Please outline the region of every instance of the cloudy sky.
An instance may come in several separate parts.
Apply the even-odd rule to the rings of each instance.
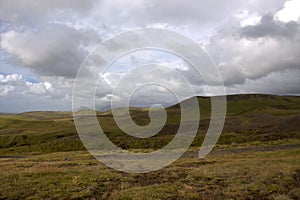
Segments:
[[[0,112],[20,112],[34,110],[72,110],[72,90],[77,71],[85,58],[96,45],[121,32],[144,28],[162,28],[178,32],[197,42],[208,54],[216,65],[222,76],[227,94],[246,93],[258,93],[300,95],[300,0],[229,0],[225,1],[209,0],[168,0],[164,1],[154,0],[100,0],[96,1],[64,0],[41,1],[29,0],[0,0],[0,34],[1,38],[0,65]],[[112,91],[118,81],[124,77],[128,71],[137,66],[153,61],[167,65],[184,75],[190,82],[198,95],[215,95],[208,92],[204,83],[200,77],[194,76],[194,71],[187,63],[164,52],[143,51],[122,57],[116,61],[108,72],[102,76],[104,81],[102,86],[97,89],[97,100],[100,108],[106,108],[112,97]],[[160,87],[150,86],[139,90],[132,98],[132,105],[139,106],[145,106],[155,103],[169,104],[173,102],[172,94]],[[133,83],[127,78],[123,85],[124,89],[138,83],[153,78],[161,80],[165,79],[167,72],[154,70],[150,68],[142,72],[137,70]],[[174,83],[174,87],[180,88],[180,80],[174,78],[169,74],[167,82]],[[118,98],[123,98],[121,93]]]

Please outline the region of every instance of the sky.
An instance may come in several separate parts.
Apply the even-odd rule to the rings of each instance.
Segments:
[[[282,95],[300,95],[300,0],[229,0],[225,1],[209,0],[167,0],[163,1],[155,0],[98,0],[94,1],[66,0],[39,1],[31,0],[22,1],[16,0],[0,0],[0,35],[1,39],[0,58],[0,112],[22,112],[36,110],[57,110],[68,111],[72,109],[72,95],[73,85],[78,69],[86,57],[97,45],[122,32],[145,28],[160,28],[175,31],[193,40],[203,48],[214,62],[222,77],[227,94],[254,93],[262,93]],[[96,91],[97,109],[108,109],[112,98],[122,100],[125,93],[146,80],[165,80],[174,87],[184,90],[180,80],[167,70],[158,71],[155,67],[142,70],[133,70],[142,65],[155,62],[166,65],[183,75],[191,84],[197,95],[202,96],[218,95],[209,92],[202,78],[196,75],[191,66],[183,60],[173,55],[163,52],[151,50],[142,50],[122,57],[112,64],[111,68],[101,76],[103,83]],[[148,106],[154,104],[168,105],[176,102],[175,95],[161,86],[150,85],[138,89],[129,102],[134,106]],[[113,95],[113,90],[117,83],[130,72],[132,78],[123,79],[121,90],[124,94]]]

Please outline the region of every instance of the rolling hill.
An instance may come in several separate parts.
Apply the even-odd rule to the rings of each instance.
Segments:
[[[296,96],[282,96],[258,94],[245,94],[243,95],[231,95],[227,96],[227,114],[224,129],[218,144],[223,145],[272,142],[286,140],[296,140],[300,139],[300,97]],[[9,153],[36,153],[66,151],[80,150],[85,149],[78,137],[75,128],[72,113],[67,112],[41,111],[39,112],[29,112],[17,114],[0,114],[0,153],[4,154]],[[97,117],[107,136],[117,145],[125,149],[157,149],[162,147],[168,143],[175,135],[180,123],[180,105],[176,104],[166,109],[168,115],[166,124],[162,130],[156,135],[150,138],[144,139],[135,138],[127,135],[120,130],[113,119],[111,111],[101,112],[97,112]],[[201,119],[199,124],[198,133],[193,144],[195,146],[200,146],[208,127],[210,115],[210,98],[206,97],[198,97],[199,106],[201,113]],[[130,113],[134,121],[139,125],[147,125],[150,121],[147,108],[130,108]]]

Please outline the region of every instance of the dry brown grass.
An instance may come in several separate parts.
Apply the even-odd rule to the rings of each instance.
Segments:
[[[87,152],[64,152],[38,155],[17,159],[0,159],[1,181],[0,197],[5,199],[28,198],[71,199],[84,198],[95,199],[282,199],[294,198],[292,192],[300,186],[297,178],[300,178],[300,147],[295,149],[266,152],[250,152],[216,155],[210,155],[203,160],[194,157],[190,158],[184,157],[175,162],[171,165],[161,170],[145,174],[127,174],[110,169],[92,158]]]

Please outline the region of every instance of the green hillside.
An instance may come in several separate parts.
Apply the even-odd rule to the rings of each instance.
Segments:
[[[294,96],[283,96],[252,94],[245,95],[233,95],[227,96],[227,116],[223,132],[218,144],[224,145],[268,142],[286,140],[294,140],[300,138],[300,97]],[[50,152],[80,150],[84,149],[82,144],[77,135],[71,112],[50,112],[43,111],[39,112],[29,112],[18,114],[0,114],[0,153],[22,153],[28,154]],[[158,149],[170,142],[178,129],[180,121],[180,106],[177,104],[166,109],[168,114],[166,126],[156,135],[150,138],[144,139],[140,139],[129,136],[119,129],[112,117],[111,111],[101,112],[97,112],[98,119],[108,137],[117,145],[125,149]],[[198,97],[198,100],[201,113],[201,119],[197,136],[194,141],[193,146],[200,146],[208,127],[210,114],[210,98],[204,97]],[[130,108],[130,113],[134,121],[139,125],[147,125],[150,121],[147,108]]]

